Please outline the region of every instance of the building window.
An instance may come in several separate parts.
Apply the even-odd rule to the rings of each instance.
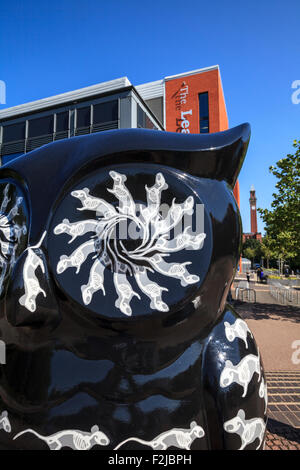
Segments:
[[[53,134],[53,115],[48,115],[50,116],[40,117],[35,119],[31,119],[29,122],[29,126],[28,137],[31,138],[42,136],[46,135]]]
[[[145,128],[146,120],[146,115],[142,108],[137,104],[137,127],[140,128]]]
[[[204,92],[199,94],[199,108],[200,128],[200,133],[209,133],[209,107],[208,96],[208,92]]]
[[[110,101],[97,104],[93,106],[93,123],[96,124],[100,124],[118,120],[118,100],[113,100],[115,101]]]
[[[157,130],[157,128],[153,123],[146,113],[144,111],[138,103],[137,105],[137,126],[138,128],[155,129]]]
[[[4,125],[3,128],[3,143],[6,143],[15,141],[24,140],[25,138],[25,122],[21,122],[21,123],[9,125]]]
[[[57,113],[56,116],[56,133],[66,131],[69,129],[69,112],[67,111],[65,112]]]
[[[91,109],[90,106],[88,107],[78,108],[76,112],[77,112],[77,118],[76,127],[78,128],[89,127],[91,122],[91,112],[90,114]]]

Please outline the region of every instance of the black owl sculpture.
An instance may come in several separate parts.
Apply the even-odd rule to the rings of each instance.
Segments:
[[[65,140],[49,144],[18,158],[0,169],[0,282],[1,296],[0,337],[7,354],[0,367],[0,449],[43,450],[75,449],[80,450],[140,450],[262,449],[264,445],[267,401],[266,386],[260,354],[249,327],[226,302],[239,258],[241,243],[241,219],[232,191],[245,156],[250,136],[250,125],[244,124],[227,131],[208,135],[189,135],[137,129],[109,131]]]

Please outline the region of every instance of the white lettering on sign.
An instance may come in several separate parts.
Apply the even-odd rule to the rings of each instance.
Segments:
[[[181,110],[181,106],[184,104],[186,104],[186,98],[189,92],[188,86],[187,85],[185,86],[180,88],[179,92],[176,93],[175,98],[175,104],[176,110]]]
[[[176,132],[188,134],[190,133],[190,117],[192,114],[192,109],[186,110],[187,111],[182,110],[182,106],[187,104],[187,99],[189,92],[188,86],[183,83],[180,89],[175,96],[175,107],[176,111],[180,111],[180,117],[176,118]]]
[[[181,132],[184,133],[190,133],[190,130],[188,129],[190,124],[190,122],[186,116],[188,115],[192,115],[192,110],[188,110],[190,111],[182,111],[181,114],[181,128],[182,128]]]

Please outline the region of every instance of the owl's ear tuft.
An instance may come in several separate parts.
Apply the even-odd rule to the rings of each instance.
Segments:
[[[224,180],[233,188],[235,184],[246,154],[250,138],[251,130],[249,123],[246,123],[225,131],[211,134],[189,135],[186,141],[186,148],[187,152],[184,152],[189,161],[190,173],[195,176],[220,180]],[[187,136],[182,136],[184,140]]]

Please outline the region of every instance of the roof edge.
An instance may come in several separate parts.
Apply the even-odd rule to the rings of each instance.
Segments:
[[[183,77],[196,74],[203,73],[213,70],[219,70],[219,65],[213,65],[215,66],[211,66],[203,68],[185,72],[186,73],[175,74],[177,75],[168,76],[163,79],[166,81],[171,80],[177,78]]]
[[[112,80],[93,85],[79,89],[52,96],[38,100],[7,108],[0,111],[0,119],[9,118],[21,114],[29,113],[38,110],[42,111],[44,109],[65,103],[70,101],[90,97],[96,94],[102,94],[132,85],[127,77],[123,77]]]

